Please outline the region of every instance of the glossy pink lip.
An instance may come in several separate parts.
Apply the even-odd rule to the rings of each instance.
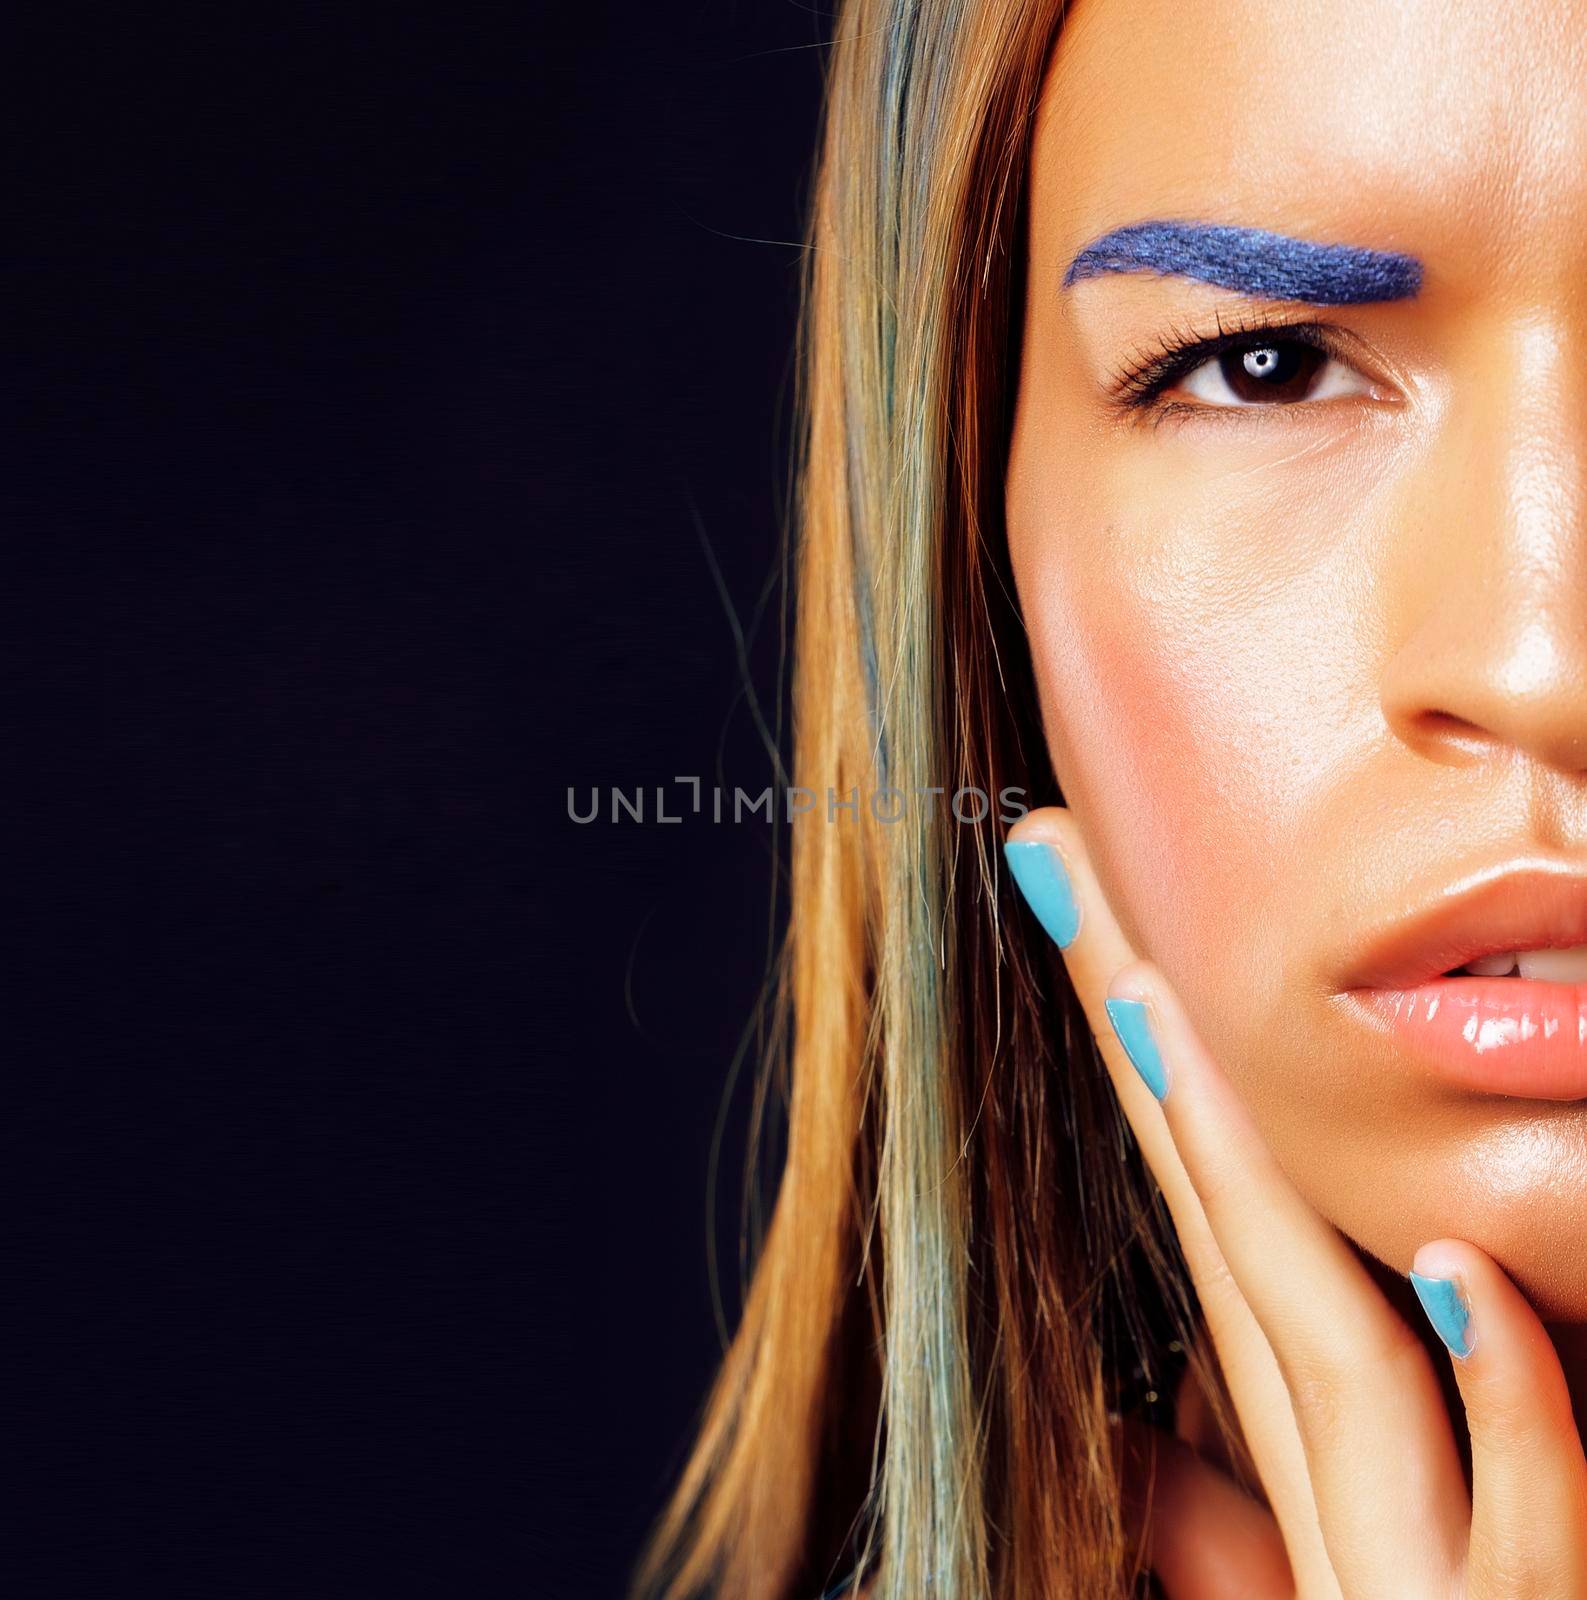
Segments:
[[[1374,1029],[1392,1037],[1424,1068],[1449,1085],[1474,1091],[1550,1100],[1587,1099],[1587,983],[1544,982],[1515,976],[1495,978],[1451,974],[1467,962],[1499,952],[1587,945],[1587,874],[1578,862],[1534,861],[1481,871],[1432,896],[1410,916],[1375,931],[1357,945],[1342,995]]]
[[[1437,979],[1407,990],[1354,990],[1349,997],[1439,1079],[1467,1090],[1549,1100],[1587,1099],[1587,984],[1463,976]]]

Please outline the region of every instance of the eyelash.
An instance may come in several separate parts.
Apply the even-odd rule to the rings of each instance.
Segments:
[[[1187,329],[1173,329],[1152,349],[1138,349],[1109,379],[1109,388],[1120,407],[1128,412],[1213,411],[1244,408],[1223,408],[1194,403],[1179,405],[1163,403],[1163,394],[1205,362],[1262,334],[1277,334],[1312,347],[1331,358],[1344,360],[1336,331],[1325,324],[1253,316],[1233,326],[1226,326],[1220,313],[1217,319],[1218,333],[1211,335]]]

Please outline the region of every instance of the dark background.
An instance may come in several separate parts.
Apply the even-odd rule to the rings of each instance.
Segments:
[[[391,2],[378,7],[18,8],[0,40],[6,161],[3,697],[10,713],[3,1234],[7,1491],[0,1498],[0,1584],[8,1596],[614,1596],[681,1455],[719,1349],[706,1250],[714,1232],[731,1316],[748,1076],[723,1099],[775,926],[770,826],[568,821],[566,789],[664,787],[683,774],[758,791],[775,777],[742,690],[778,718],[778,559],[800,235],[827,17],[791,0],[538,9]],[[707,1157],[725,1103],[720,1201],[708,1211]],[[755,632],[741,663],[728,610]]]

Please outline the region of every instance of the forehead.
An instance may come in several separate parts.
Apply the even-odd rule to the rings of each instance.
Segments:
[[[1070,8],[1044,86],[1033,146],[1033,265],[1062,268],[1087,241],[1124,223],[1162,217],[1226,222],[1415,252],[1446,282],[1459,270],[1478,277],[1529,272],[1579,277],[1587,264],[1587,0],[1241,0],[1081,0]]]

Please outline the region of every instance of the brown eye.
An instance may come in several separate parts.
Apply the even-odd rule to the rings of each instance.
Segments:
[[[1327,359],[1324,353],[1310,345],[1290,339],[1225,352],[1219,360],[1223,375],[1232,392],[1249,403],[1297,401],[1306,398],[1318,372]]]
[[[1254,336],[1198,364],[1175,386],[1181,393],[1211,406],[1273,406],[1369,392],[1370,386],[1360,373],[1309,341],[1294,338]]]

